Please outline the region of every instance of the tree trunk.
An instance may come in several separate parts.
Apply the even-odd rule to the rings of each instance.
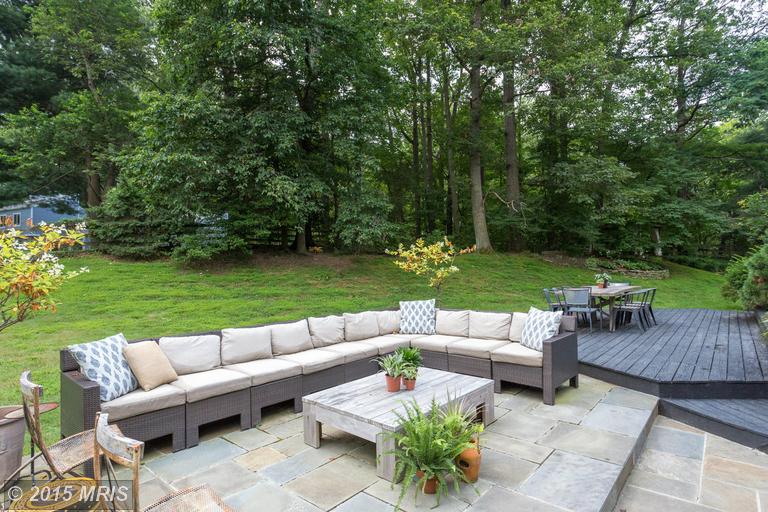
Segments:
[[[307,254],[306,235],[304,229],[297,229],[295,237],[295,250],[297,254]]]
[[[478,252],[493,252],[487,226],[482,179],[481,131],[482,83],[481,57],[475,54],[469,70],[470,88],[469,121],[469,157],[471,188],[471,198],[473,225],[475,234],[476,248]],[[482,6],[481,2],[476,2],[473,15],[473,29],[481,30],[482,12]]]
[[[450,208],[450,230],[451,234],[456,235],[460,232],[460,219],[458,205],[458,194],[454,158],[454,135],[453,131],[454,113],[452,111],[450,87],[450,77],[447,66],[444,69],[444,80],[442,85],[443,107],[445,130],[445,144],[446,164],[448,176],[448,188]]]
[[[412,164],[414,181],[417,185],[413,187],[414,197],[415,223],[417,238],[421,236],[422,226],[422,212],[420,188],[418,185],[420,183],[419,148],[419,130],[417,106],[414,102],[411,114],[412,118]]]
[[[503,101],[505,136],[506,193],[506,199],[511,215],[518,213],[521,208],[521,192],[519,170],[517,124],[515,105],[515,92],[514,69],[510,69],[503,75]],[[520,230],[513,225],[509,232],[509,248],[514,251],[520,251],[523,246]]]
[[[435,216],[436,214],[434,192],[434,154],[433,149],[431,87],[432,78],[431,75],[431,63],[427,58],[426,63],[426,80],[424,92],[425,96],[425,107],[423,151],[425,156],[424,176],[425,190],[425,199],[427,214],[427,228],[430,233],[434,231],[435,227]]]

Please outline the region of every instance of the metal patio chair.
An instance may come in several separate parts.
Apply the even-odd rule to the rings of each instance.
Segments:
[[[577,316],[582,315],[588,321],[590,332],[592,332],[592,317],[594,313],[599,319],[600,330],[602,330],[602,324],[603,320],[601,307],[594,304],[591,293],[591,288],[586,287],[584,288],[564,288],[563,290],[565,305],[565,314],[574,314]]]
[[[565,305],[561,302],[560,298],[562,295],[562,291],[555,288],[550,289],[546,288],[543,291],[546,300],[550,311],[565,311]]]
[[[649,288],[627,293],[620,298],[618,303],[614,307],[614,314],[618,316],[622,324],[631,322],[633,318],[636,319],[638,325],[642,331],[646,331],[650,324],[647,315],[649,305],[648,300],[650,293]]]

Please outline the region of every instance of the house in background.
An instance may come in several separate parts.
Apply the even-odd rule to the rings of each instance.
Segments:
[[[50,224],[59,223],[66,220],[83,219],[86,213],[75,197],[60,194],[53,196],[30,196],[25,202],[0,207],[0,228],[7,226],[8,218],[11,222],[13,227],[20,230],[30,230],[29,224],[36,225],[42,222]]]

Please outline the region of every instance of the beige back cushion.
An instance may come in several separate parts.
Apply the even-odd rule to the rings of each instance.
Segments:
[[[514,312],[512,317],[509,334],[509,339],[514,342],[520,342],[522,339],[522,334],[524,325],[527,318],[527,313]]]
[[[312,343],[315,348],[318,348],[338,343],[344,341],[344,318],[341,316],[328,316],[319,318],[311,317],[307,319]]]
[[[178,377],[168,358],[155,341],[150,340],[141,342],[131,343],[127,345],[123,348],[123,353],[129,365],[141,388],[145,391],[149,391],[161,385],[175,381]]]
[[[364,312],[354,314],[344,313],[345,333],[345,337],[347,341],[355,341],[379,336],[379,327],[376,313],[372,312]]]
[[[272,352],[274,356],[284,355],[314,349],[309,330],[307,320],[305,319],[296,322],[283,324],[276,324],[271,326],[271,335]]]
[[[454,336],[469,336],[469,310],[459,311],[436,310],[436,334]]]
[[[222,330],[221,349],[221,359],[223,365],[233,364],[272,357],[271,334],[271,326],[265,326],[253,328],[234,328]]]
[[[377,318],[378,323],[379,335],[384,335],[398,333],[400,329],[400,313],[399,309],[394,311],[379,311],[375,313]]]
[[[220,350],[220,339],[218,335],[202,335],[198,336],[170,337],[161,337],[158,345],[165,354],[178,375],[182,375],[210,370],[221,365]]]
[[[469,337],[473,338],[492,339],[509,339],[510,326],[511,320],[511,314],[505,313],[491,313],[470,311],[469,316]]]

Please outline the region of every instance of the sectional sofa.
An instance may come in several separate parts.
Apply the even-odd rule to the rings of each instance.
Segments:
[[[569,380],[571,386],[578,386],[577,338],[574,318],[563,317],[558,334],[544,341],[541,353],[519,344],[526,314],[444,310],[436,310],[435,334],[399,334],[399,311],[375,311],[216,331],[184,336],[162,337],[156,340],[178,374],[178,380],[147,391],[139,388],[108,402],[99,401],[99,385],[83,375],[68,349],[60,352],[61,384],[61,434],[67,436],[91,428],[97,411],[107,412],[111,422],[116,423],[127,436],[144,441],[171,435],[173,451],[199,444],[199,427],[221,419],[239,416],[242,430],[259,425],[263,407],[292,400],[295,412],[301,412],[303,395],[376,373],[379,368],[373,359],[406,346],[420,347],[427,367],[494,379],[497,392],[503,381],[532,386],[543,390],[544,403],[554,404],[556,387]]]

